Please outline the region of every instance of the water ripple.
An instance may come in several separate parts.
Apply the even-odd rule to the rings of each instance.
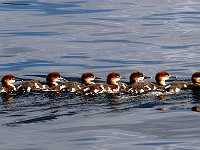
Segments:
[[[5,71],[15,71],[22,70],[26,68],[30,68],[39,67],[44,66],[42,67],[49,66],[47,67],[54,66],[63,66],[68,67],[66,66],[75,67],[87,68],[91,67],[89,65],[81,64],[68,64],[60,63],[56,63],[52,61],[49,61],[37,59],[28,59],[25,61],[13,63],[8,63],[0,64],[0,70]]]
[[[186,49],[192,47],[196,47],[200,46],[200,44],[191,44],[183,45],[185,44],[181,45],[169,45],[161,46],[162,49]]]
[[[18,10],[29,11],[37,11],[41,13],[41,12],[45,13],[42,15],[52,15],[69,14],[82,14],[93,13],[110,12],[115,10],[117,9],[100,9],[102,10],[94,9],[82,9],[80,8],[80,4],[84,3],[87,1],[71,2],[67,2],[59,4],[60,3],[55,3],[41,2],[33,1],[29,3],[28,3],[25,1],[21,1],[17,2],[9,2],[1,3],[0,7],[0,11],[14,11]],[[26,7],[23,6],[25,5]]]
[[[191,82],[190,78],[192,73],[199,70],[199,46],[199,35],[200,3],[195,0],[185,1],[181,0],[156,2],[152,0],[137,1],[127,0],[108,1],[88,0],[75,0],[71,1],[65,0],[2,0],[0,4],[0,19],[1,23],[0,32],[0,68],[1,74],[12,72],[24,80],[29,79],[35,79],[45,81],[46,74],[52,70],[56,70],[64,74],[64,78],[75,81],[80,81],[80,74],[86,71],[91,71],[103,78],[110,70],[115,70],[126,76],[135,68],[145,72],[150,75],[162,69],[174,73],[178,76],[177,80],[184,80]],[[123,94],[114,95],[84,96],[68,93],[32,93],[20,95],[0,95],[0,134],[0,149],[18,150],[27,149],[33,150],[48,149],[75,149],[79,150],[98,149],[142,149],[199,149],[199,141],[200,129],[199,112],[192,112],[191,108],[200,104],[200,93],[188,90],[178,94],[158,96],[152,95],[134,96]]]
[[[18,54],[24,54],[24,53],[37,51],[37,49],[35,49],[28,47],[13,47],[9,48],[5,48],[1,49],[1,52],[8,54],[10,54],[7,56],[11,56],[11,55],[15,56],[17,53]],[[1,55],[2,57],[4,56],[2,55]],[[15,55],[12,55],[14,54],[15,54]]]
[[[93,61],[102,62],[114,63],[121,64],[144,64],[148,65],[157,64],[164,64],[165,62],[158,60],[143,60],[145,61],[139,60],[120,60],[106,59],[93,59]]]
[[[6,126],[11,126],[12,127],[16,126],[20,124],[26,124],[33,123],[42,122],[49,121],[57,118],[56,117],[55,115],[48,115],[46,116],[38,117],[30,119],[30,118],[26,120],[16,121],[13,123],[7,123]]]
[[[0,33],[0,37],[11,36],[11,37],[16,36],[32,36],[30,37],[35,36],[49,36],[60,35],[63,33],[51,32],[3,32],[5,33]]]
[[[200,14],[200,11],[183,11],[179,12],[175,12],[165,13],[153,14],[149,16],[156,16],[154,17],[161,16],[170,16],[183,15],[185,18],[185,14],[186,16],[189,15],[194,15],[198,14],[196,15]]]
[[[129,40],[125,39],[100,39],[96,40],[81,40],[67,41],[68,42],[72,42],[87,43],[121,43],[136,44],[146,45],[150,45],[157,46],[155,44],[146,42],[134,41]]]
[[[16,70],[21,70],[25,68],[30,67],[42,66],[57,65],[52,63],[54,62],[52,62],[43,60],[29,59],[31,60],[22,61],[24,62],[10,63],[0,64],[0,70],[13,70],[11,71]]]

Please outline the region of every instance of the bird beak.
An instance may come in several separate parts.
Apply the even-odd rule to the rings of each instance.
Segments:
[[[25,79],[18,77],[16,77],[15,79],[16,83],[18,81],[23,81]]]
[[[59,78],[60,82],[64,81],[66,80],[62,77]]]
[[[170,75],[170,79],[176,79],[177,77],[175,75],[171,74]]]
[[[144,79],[150,79],[152,78],[148,76],[144,76]]]
[[[168,82],[172,82],[176,80],[176,76],[171,74],[170,74],[169,78],[165,81]]]
[[[120,79],[127,79],[127,78],[122,76]]]
[[[94,78],[98,80],[99,79],[103,79],[100,77],[96,77]]]
[[[96,77],[95,75],[95,82],[103,82],[101,77]]]

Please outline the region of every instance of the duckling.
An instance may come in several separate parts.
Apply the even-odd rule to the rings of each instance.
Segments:
[[[34,92],[51,91],[59,91],[63,88],[61,86],[60,88],[59,82],[61,82],[61,78],[62,80],[60,73],[56,72],[52,72],[48,74],[46,78],[46,83],[43,83],[37,80],[22,81],[18,86],[17,89],[18,92]]]
[[[16,77],[15,76],[11,74],[6,74],[8,75],[4,75],[1,80],[2,88],[1,86],[0,92],[3,93],[11,93],[16,91],[16,88],[14,84],[16,79]]]
[[[168,88],[167,83],[166,85],[166,80],[169,80],[171,76],[168,72],[164,71],[161,71],[157,73],[155,77],[155,81],[157,82],[153,83],[155,82],[152,83],[154,87],[153,88],[154,91],[166,92],[166,88]]]
[[[121,78],[119,73],[113,72],[111,74],[110,72],[107,76],[106,84],[101,83],[97,84],[94,84],[87,87],[85,91],[85,95],[91,95],[103,93],[118,93],[122,91],[122,92],[126,91],[127,87],[128,86],[124,83],[122,83],[120,82],[120,78]]]
[[[46,78],[46,84],[43,85],[42,88],[43,91],[60,91],[64,88],[61,83],[64,79],[61,77],[60,73],[56,72],[52,72],[48,74]]]
[[[195,72],[194,74],[193,72],[191,79],[192,83],[188,83],[188,89],[194,90],[197,91],[198,90],[199,92],[200,88],[200,72]]]
[[[85,72],[87,73],[83,73],[81,77],[81,82],[71,81],[66,81],[63,86],[64,91],[70,92],[78,94],[80,94],[84,93],[88,86],[96,84],[94,83],[95,79],[100,79],[100,78],[95,76],[94,74],[90,72]]]
[[[153,84],[152,84],[149,82],[145,81],[145,79],[151,78],[144,75],[144,74],[138,71],[135,72],[133,72],[130,76],[130,83],[128,93],[133,94],[141,94],[146,93],[152,90],[153,90]]]

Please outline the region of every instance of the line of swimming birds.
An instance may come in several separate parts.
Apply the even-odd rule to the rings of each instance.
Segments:
[[[129,83],[121,82],[120,79],[121,78],[119,73],[113,72],[108,74],[107,77],[106,83],[95,83],[95,79],[100,79],[90,72],[82,74],[80,82],[76,81],[70,81],[66,80],[61,77],[60,73],[54,72],[49,73],[46,77],[46,81],[44,84],[40,81],[36,80],[31,80],[25,81],[21,80],[17,85],[16,82],[17,78],[11,74],[7,74],[2,77],[1,81],[2,87],[1,85],[0,93],[4,93],[8,94],[21,92],[25,93],[30,92],[47,92],[45,91],[68,92],[86,95],[94,95],[104,93],[125,93],[129,94],[134,95],[144,94],[152,92],[163,93],[176,93],[182,90],[190,89],[194,90],[196,89],[200,89],[200,72],[193,73],[192,77],[190,82],[182,81],[175,81],[169,84],[166,84],[166,81],[174,77],[166,71],[162,71],[158,72],[155,76],[155,82],[151,82],[146,79],[151,78],[138,71],[134,71],[130,76],[130,80]]]

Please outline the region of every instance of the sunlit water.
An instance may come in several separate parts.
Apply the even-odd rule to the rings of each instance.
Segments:
[[[200,62],[200,2],[196,0],[83,0],[74,1],[54,0],[32,0],[16,1],[0,0],[0,75],[10,72],[21,78],[35,78],[44,80],[43,76],[52,71],[60,71],[63,76],[79,78],[83,72],[91,71],[104,79],[107,73],[113,71],[120,72],[123,77],[127,79],[133,70],[139,70],[152,77],[160,70],[166,70],[177,75],[178,79],[190,79],[192,73],[199,70]],[[90,149],[105,150],[137,149],[144,150],[190,150],[199,149],[200,127],[200,114],[190,110],[193,106],[198,105],[200,94],[187,91],[176,95],[170,95],[162,97],[150,96],[142,96],[136,97],[124,95],[88,97],[69,95],[29,94],[12,98],[8,101],[1,99],[0,112],[0,149],[9,150],[42,150],[69,149],[86,150]],[[160,111],[163,107],[166,111]]]

